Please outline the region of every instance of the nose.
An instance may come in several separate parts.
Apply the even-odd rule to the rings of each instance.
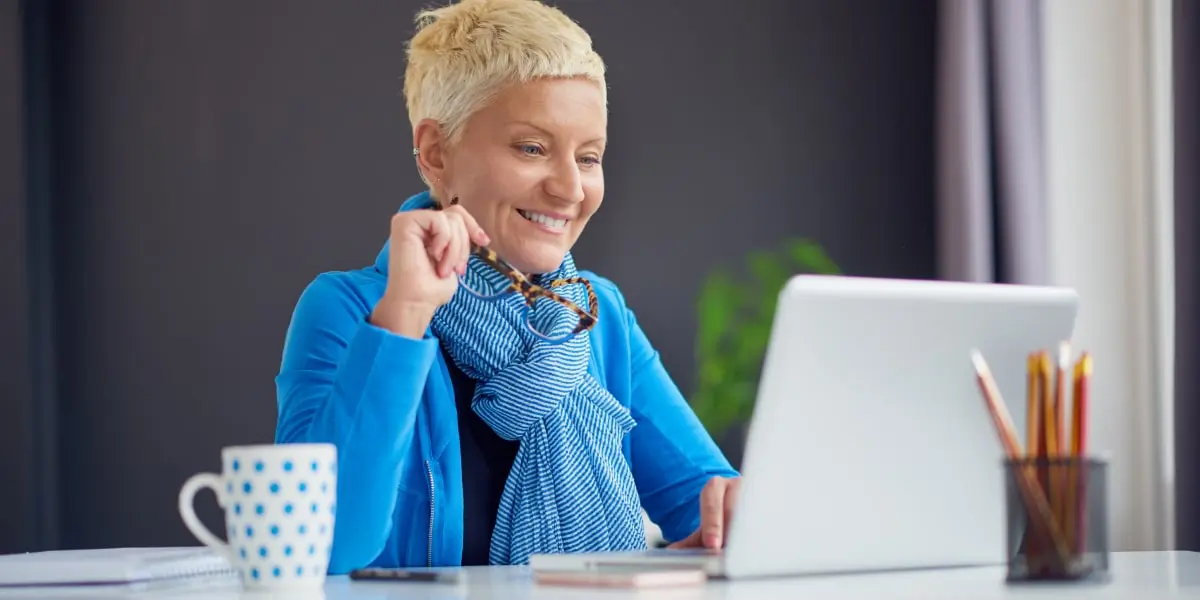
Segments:
[[[548,194],[569,203],[581,203],[584,199],[584,191],[579,166],[573,157],[565,157],[554,162],[545,181],[545,189]]]

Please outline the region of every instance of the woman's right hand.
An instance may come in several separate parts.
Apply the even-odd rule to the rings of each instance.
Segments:
[[[422,338],[436,309],[450,300],[457,289],[458,275],[464,273],[473,241],[481,245],[488,245],[489,239],[470,214],[458,204],[442,210],[425,209],[400,212],[394,215],[391,222],[389,261],[386,290],[371,315],[371,323],[401,335],[416,338]]]

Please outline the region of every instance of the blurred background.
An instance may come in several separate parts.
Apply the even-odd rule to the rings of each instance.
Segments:
[[[794,272],[1071,285],[1083,296],[1076,344],[1096,354],[1094,446],[1112,454],[1114,549],[1200,548],[1200,446],[1191,433],[1200,423],[1200,377],[1189,369],[1200,355],[1197,247],[1197,76],[1199,11],[1191,0],[788,0],[659,2],[558,0],[553,2],[586,27],[608,65],[611,112],[606,201],[575,249],[578,263],[617,282],[680,387],[736,465],[776,290]],[[389,216],[421,186],[411,159],[411,135],[402,97],[405,44],[422,1],[0,0],[0,528],[0,551],[194,543],[175,511],[178,488],[192,472],[217,469],[222,445],[272,442],[276,415],[274,383],[283,337],[299,292],[320,272],[368,266],[386,240]],[[207,496],[197,510],[210,525],[221,517]]]

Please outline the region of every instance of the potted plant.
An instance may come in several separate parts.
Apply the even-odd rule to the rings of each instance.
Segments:
[[[724,267],[715,268],[704,281],[697,302],[697,326],[695,342],[696,382],[690,403],[700,420],[712,436],[719,441],[735,467],[740,465],[745,425],[753,409],[760,372],[770,334],[779,293],[793,275],[803,272],[822,274],[840,274],[840,270],[816,242],[804,238],[786,240],[778,249],[752,251],[745,260],[750,276],[747,281],[737,277]]]

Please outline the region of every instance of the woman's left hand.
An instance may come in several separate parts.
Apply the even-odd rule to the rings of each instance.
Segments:
[[[716,476],[707,482],[700,494],[700,527],[686,538],[670,544],[667,548],[723,548],[725,540],[725,534],[729,526],[740,489],[741,479]]]

